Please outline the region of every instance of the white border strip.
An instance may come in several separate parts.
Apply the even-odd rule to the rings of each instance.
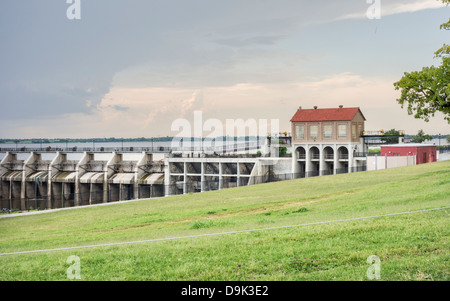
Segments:
[[[244,230],[228,232],[206,234],[187,236],[155,239],[136,241],[118,243],[102,244],[86,246],[81,246],[60,248],[39,250],[26,251],[6,253],[1,253],[0,256],[23,254],[37,253],[59,251],[68,250],[83,249],[100,247],[115,246],[135,244],[154,242],[175,240],[191,238],[198,238],[203,237],[225,235],[251,232],[271,230],[291,228],[314,225],[327,224],[342,222],[361,220],[392,216],[402,215],[425,212],[440,210],[450,209],[450,207],[439,207],[441,208],[426,209],[422,210],[388,214],[373,216],[353,218],[329,221],[317,222],[304,224],[275,227],[267,228]]]

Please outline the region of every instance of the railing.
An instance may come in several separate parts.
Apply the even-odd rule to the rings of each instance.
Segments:
[[[380,156],[381,153],[379,152],[355,152],[353,156],[355,157],[359,157],[376,156]]]
[[[218,146],[211,147],[207,146],[177,146],[165,147],[161,146],[149,147],[64,147],[54,147],[56,148],[48,147],[27,147],[5,148],[0,148],[0,151],[5,152],[54,152],[58,151],[65,152],[112,152],[116,151],[131,152],[144,152],[161,153],[184,152],[216,152],[221,153],[246,151],[260,149],[262,145],[253,143],[238,143],[238,144]]]
[[[450,146],[448,145],[446,146],[441,146],[437,147],[437,149],[441,155],[442,154],[445,153],[449,153],[450,151]]]
[[[320,159],[320,154],[312,154],[311,157],[311,159],[315,160]]]
[[[378,130],[380,131],[364,131],[360,132],[360,136],[373,136],[380,137],[378,136],[395,137],[401,137],[405,135],[405,131],[403,130],[398,130],[398,133],[400,134],[386,134],[386,132],[382,130]]]

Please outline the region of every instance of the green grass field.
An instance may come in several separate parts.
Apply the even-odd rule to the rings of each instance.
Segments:
[[[66,262],[69,256],[75,255],[80,258],[81,281],[100,280],[282,280],[368,280],[367,271],[371,264],[366,261],[369,256],[375,255],[380,258],[381,280],[450,280],[449,255],[449,209],[349,221],[309,225],[305,224],[438,208],[450,206],[450,160],[402,168],[301,179],[210,192],[60,211],[34,215],[0,218],[0,254],[5,253],[181,237],[255,229],[267,230],[110,246],[0,256],[0,280],[69,280],[66,273],[71,264]],[[288,225],[305,225],[291,228],[269,229]]]

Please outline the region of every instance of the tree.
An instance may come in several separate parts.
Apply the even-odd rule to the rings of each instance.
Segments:
[[[415,71],[410,73],[405,72],[403,77],[399,81],[394,83],[395,90],[401,90],[401,95],[397,102],[403,107],[407,105],[409,115],[414,115],[415,118],[424,120],[428,122],[430,117],[434,117],[436,112],[440,112],[444,114],[445,121],[446,119],[450,125],[450,46],[445,44],[440,49],[435,52],[435,58],[440,58],[443,62],[437,67],[433,66],[429,67],[425,67],[420,71]],[[450,30],[450,20],[439,27],[445,30]],[[441,0],[444,4],[449,5],[450,0]]]
[[[450,55],[450,45],[444,44],[443,47],[442,47],[435,52],[435,56],[438,57],[446,56]],[[450,30],[450,18],[449,21],[440,25],[440,29],[449,30]],[[447,5],[449,5],[450,4],[450,0],[442,0],[443,3]]]
[[[425,134],[423,130],[422,129],[418,131],[418,133],[412,140],[413,143],[421,143],[427,140],[432,140],[432,136]]]
[[[285,147],[279,147],[279,157],[283,157],[285,156],[287,152],[287,148]]]
[[[382,137],[381,140],[385,142],[383,143],[390,144],[394,144],[398,143],[398,136],[400,135],[400,131],[393,129],[390,130],[384,133],[384,136],[395,136],[393,137]]]
[[[444,57],[442,63],[439,67],[425,67],[420,71],[416,71],[409,73],[405,73],[401,80],[394,84],[396,90],[401,90],[401,97],[397,101],[403,108],[406,103],[408,106],[408,115],[414,114],[414,118],[423,119],[428,122],[430,117],[433,117],[437,111],[442,113],[450,125],[450,57]]]
[[[448,143],[450,143],[450,135],[448,135],[447,138],[446,138]]]

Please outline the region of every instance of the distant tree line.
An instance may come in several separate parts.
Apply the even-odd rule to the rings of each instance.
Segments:
[[[446,139],[448,143],[449,141],[450,143],[450,135],[433,135],[425,134],[423,130],[421,128],[416,135],[404,135],[404,137],[409,139],[414,143],[422,143],[426,141],[430,141],[433,139]],[[395,129],[391,129],[391,130],[384,132],[384,135],[389,136],[395,136],[393,137],[382,137],[381,140],[385,142],[383,143],[390,144],[394,144],[398,143],[398,137],[394,137],[400,135],[400,131]]]

